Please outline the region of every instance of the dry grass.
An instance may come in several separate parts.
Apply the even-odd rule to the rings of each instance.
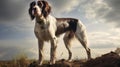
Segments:
[[[39,67],[36,61],[34,60],[30,60],[26,57],[28,56],[22,55],[20,56],[19,56],[14,59],[10,61],[0,61],[0,67]],[[55,64],[51,66],[50,66],[48,61],[44,61],[43,66],[39,66],[42,67],[73,67],[74,64],[74,67],[80,67],[80,63],[82,63],[78,60],[76,60],[71,62],[67,62],[64,60],[59,60],[61,61],[57,61],[56,64]],[[32,65],[33,66],[30,65],[31,63]]]
[[[0,67],[28,67],[28,65],[33,61],[31,60],[32,61],[28,60],[27,56],[23,55],[19,56],[17,56],[17,57],[10,61],[0,61]]]

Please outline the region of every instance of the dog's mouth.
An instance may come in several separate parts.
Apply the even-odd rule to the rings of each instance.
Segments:
[[[32,10],[32,15],[37,16],[41,15],[35,10]]]
[[[32,15],[37,16],[38,14],[36,10],[32,10]]]

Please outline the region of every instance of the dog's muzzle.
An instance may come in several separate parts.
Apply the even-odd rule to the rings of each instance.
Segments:
[[[41,8],[40,10],[39,6],[35,5],[32,10],[32,15],[37,16],[41,16]]]

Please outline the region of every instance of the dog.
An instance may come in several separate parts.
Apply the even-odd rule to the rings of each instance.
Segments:
[[[70,48],[71,44],[70,43],[71,41],[74,37],[75,36],[79,41],[85,49],[86,50],[88,59],[91,59],[91,54],[90,50],[87,46],[87,40],[86,29],[82,22],[79,20],[75,18],[57,18],[51,15],[50,16],[51,11],[51,7],[48,3],[47,1],[43,0],[37,0],[39,1],[34,1],[30,3],[29,14],[32,20],[35,19],[36,23],[35,24],[34,32],[37,39],[38,39],[39,53],[39,64],[42,65],[44,55],[43,57],[43,50],[44,42],[49,41],[50,41],[51,45],[50,58],[50,65],[55,64],[56,58],[56,51],[58,39],[57,39],[61,34],[65,33],[64,37],[63,38],[64,42],[69,54],[68,61],[70,61],[72,57],[72,53]]]

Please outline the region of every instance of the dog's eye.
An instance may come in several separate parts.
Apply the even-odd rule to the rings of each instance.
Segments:
[[[42,6],[41,2],[38,1],[37,5],[40,7],[42,7]]]

